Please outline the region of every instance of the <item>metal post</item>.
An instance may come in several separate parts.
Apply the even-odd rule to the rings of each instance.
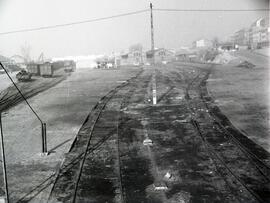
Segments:
[[[153,15],[152,10],[153,6],[151,2],[150,4],[151,16],[151,49],[153,56],[153,64],[155,64],[155,60],[154,45],[154,34],[153,19]]]
[[[47,146],[47,142],[46,127],[46,123],[42,123],[41,129],[42,133],[41,131],[42,135],[42,155],[48,155]]]
[[[1,143],[1,147],[2,163],[3,175],[4,181],[5,191],[6,199],[7,203],[9,203],[9,199],[8,186],[7,178],[6,167],[5,152],[4,147],[4,142],[3,133],[2,126],[1,111],[0,114],[0,129]]]
[[[23,94],[18,87],[11,77],[8,73],[6,69],[2,63],[0,61],[0,66],[2,67],[6,74],[13,84],[14,86],[22,97],[31,110],[40,122],[41,124],[42,141],[42,153],[40,154],[44,155],[48,155],[47,149],[47,145],[46,130],[46,124],[44,123],[43,122],[39,116],[29,103],[25,96]]]

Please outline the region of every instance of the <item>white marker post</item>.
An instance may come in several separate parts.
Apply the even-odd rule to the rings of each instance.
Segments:
[[[153,105],[156,105],[157,103],[157,97],[156,82],[156,72],[154,72],[153,79]]]

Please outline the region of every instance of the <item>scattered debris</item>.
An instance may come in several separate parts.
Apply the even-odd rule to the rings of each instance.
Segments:
[[[178,96],[176,97],[175,98],[175,99],[180,100],[184,99],[183,98],[183,96]]]
[[[143,145],[148,146],[152,146],[153,144],[152,140],[148,138],[147,138],[143,141]]]
[[[245,61],[241,62],[241,63],[236,66],[238,67],[242,67],[250,69],[255,67],[255,65],[247,61]]]
[[[0,203],[6,203],[6,198],[2,197],[0,197]]]
[[[157,191],[163,190],[167,190],[168,189],[167,185],[163,182],[157,182],[153,184],[154,188],[154,190],[159,190]]]
[[[172,174],[168,172],[167,172],[164,177],[167,179],[171,179],[172,178]]]
[[[185,119],[181,119],[183,120],[176,120],[172,122],[182,123],[186,123],[189,122]]]
[[[180,192],[174,195],[172,199],[170,199],[170,202],[173,203],[190,203],[191,195],[189,192],[181,191]]]
[[[223,52],[223,53],[218,54],[213,61],[213,63],[227,64],[228,63],[236,59],[237,58],[231,55],[231,54],[227,52]]]
[[[128,81],[125,80],[121,80],[123,81],[115,81],[118,83],[124,83]]]

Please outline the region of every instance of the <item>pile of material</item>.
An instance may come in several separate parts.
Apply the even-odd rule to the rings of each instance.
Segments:
[[[223,64],[227,64],[236,59],[237,59],[237,58],[226,52],[225,52],[218,54],[213,61],[213,63]]]
[[[247,61],[244,61],[242,62],[236,66],[238,67],[242,67],[250,69],[250,68],[254,68],[255,66],[255,65]]]

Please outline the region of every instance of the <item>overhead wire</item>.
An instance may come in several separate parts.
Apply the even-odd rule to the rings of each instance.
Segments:
[[[0,32],[0,35],[5,35],[10,34],[27,32],[43,30],[59,28],[60,27],[64,27],[82,24],[96,22],[110,19],[122,17],[132,15],[134,15],[150,11],[149,9],[143,9],[145,10],[140,10],[132,12],[124,13],[105,17],[90,19],[79,21],[72,22],[68,23],[58,24],[54,25],[44,26],[33,28],[27,28],[16,30],[8,31],[4,32]],[[266,8],[246,9],[169,9],[157,8],[153,8],[153,11],[172,12],[261,12],[270,11],[270,9]]]
[[[182,12],[246,12],[263,11],[270,11],[270,9],[265,8],[251,9],[165,9],[157,8],[153,8],[153,11],[158,11],[179,12],[177,11]]]
[[[0,32],[0,35],[4,35],[18,33],[36,31],[43,30],[52,29],[60,27],[64,27],[69,26],[82,24],[89,23],[106,20],[110,19],[117,18],[125,16],[133,15],[143,13],[149,11],[149,9],[143,9],[145,10],[140,10],[132,12],[125,13],[121,14],[104,17],[91,19],[81,21],[77,21],[68,23],[59,24],[47,26],[43,26],[34,28],[28,28],[17,30],[10,31],[4,32]]]

